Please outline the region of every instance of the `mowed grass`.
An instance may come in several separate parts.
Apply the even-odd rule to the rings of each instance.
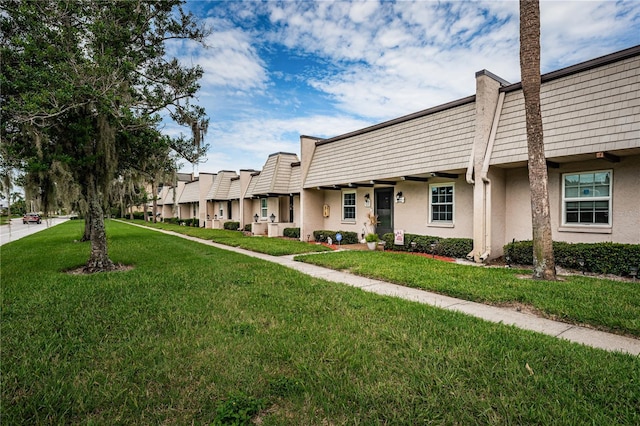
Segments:
[[[296,260],[386,281],[431,291],[467,300],[499,305],[521,304],[532,308],[545,316],[562,321],[593,326],[608,331],[640,337],[640,282],[618,281],[580,276],[564,276],[557,282],[530,280],[531,271],[503,268],[481,268],[474,266],[453,264],[421,256],[416,256],[405,253],[344,251],[318,256],[297,256]]]
[[[640,424],[640,357],[611,353],[412,302],[377,295],[306,276],[282,266],[121,223],[107,222],[110,255],[115,262],[134,266],[133,270],[83,276],[64,273],[86,262],[89,246],[75,241],[82,234],[82,222],[68,222],[1,247],[2,315],[0,341],[2,406],[0,424],[226,424],[254,422],[265,425],[418,424]]]
[[[154,223],[141,220],[127,220],[127,222],[152,228],[166,230],[181,234],[212,241],[218,243],[245,249],[266,254],[277,256],[317,252],[331,251],[331,249],[322,245],[295,240],[279,238],[267,238],[260,236],[246,236],[240,231],[235,231],[220,229],[208,229],[195,227],[181,226],[162,222]]]

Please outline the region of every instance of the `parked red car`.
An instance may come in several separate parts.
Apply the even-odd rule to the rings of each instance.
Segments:
[[[39,214],[35,213],[28,213],[23,216],[23,224],[31,223],[34,222],[38,224],[42,223],[41,222],[41,218]]]

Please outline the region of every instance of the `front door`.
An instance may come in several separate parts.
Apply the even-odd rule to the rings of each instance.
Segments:
[[[374,214],[376,214],[379,222],[376,228],[376,232],[380,238],[386,233],[393,233],[393,188],[379,188],[374,190]]]

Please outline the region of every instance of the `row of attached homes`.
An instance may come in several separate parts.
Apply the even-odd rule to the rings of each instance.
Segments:
[[[220,171],[216,174],[200,173],[197,180],[179,181],[177,186],[163,188],[159,199],[163,217],[198,218],[201,226],[220,229],[227,220],[250,224],[254,235],[281,236],[285,227],[299,227],[301,240],[313,240],[313,230],[353,231],[364,237],[370,212],[378,215],[377,233],[401,232],[447,238],[473,238],[473,259],[482,261],[500,256],[508,241],[532,239],[527,160],[528,156],[523,93],[520,83],[510,83],[485,70],[476,73],[476,94],[333,138],[300,137],[300,157],[292,153],[272,153],[261,170]],[[640,243],[640,45],[542,75],[541,99],[553,238],[557,241]]]

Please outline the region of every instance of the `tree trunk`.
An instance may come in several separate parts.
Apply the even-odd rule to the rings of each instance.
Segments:
[[[546,160],[544,149],[543,129],[540,102],[540,89],[541,85],[540,66],[540,13],[538,0],[520,0],[520,60],[522,84],[525,105],[528,154],[528,165],[531,200],[533,240],[533,279],[556,280],[556,274],[553,250],[548,189],[548,178]]]
[[[157,201],[158,197],[156,196],[157,194],[157,184],[154,179],[151,184],[152,186],[152,211],[153,217],[152,222],[155,223],[157,222],[157,206],[158,208]]]
[[[108,256],[106,233],[104,223],[104,215],[101,197],[96,185],[95,179],[92,175],[87,181],[89,186],[88,191],[88,202],[87,222],[89,226],[91,245],[90,257],[84,269],[85,273],[105,272],[115,270],[116,266]]]

